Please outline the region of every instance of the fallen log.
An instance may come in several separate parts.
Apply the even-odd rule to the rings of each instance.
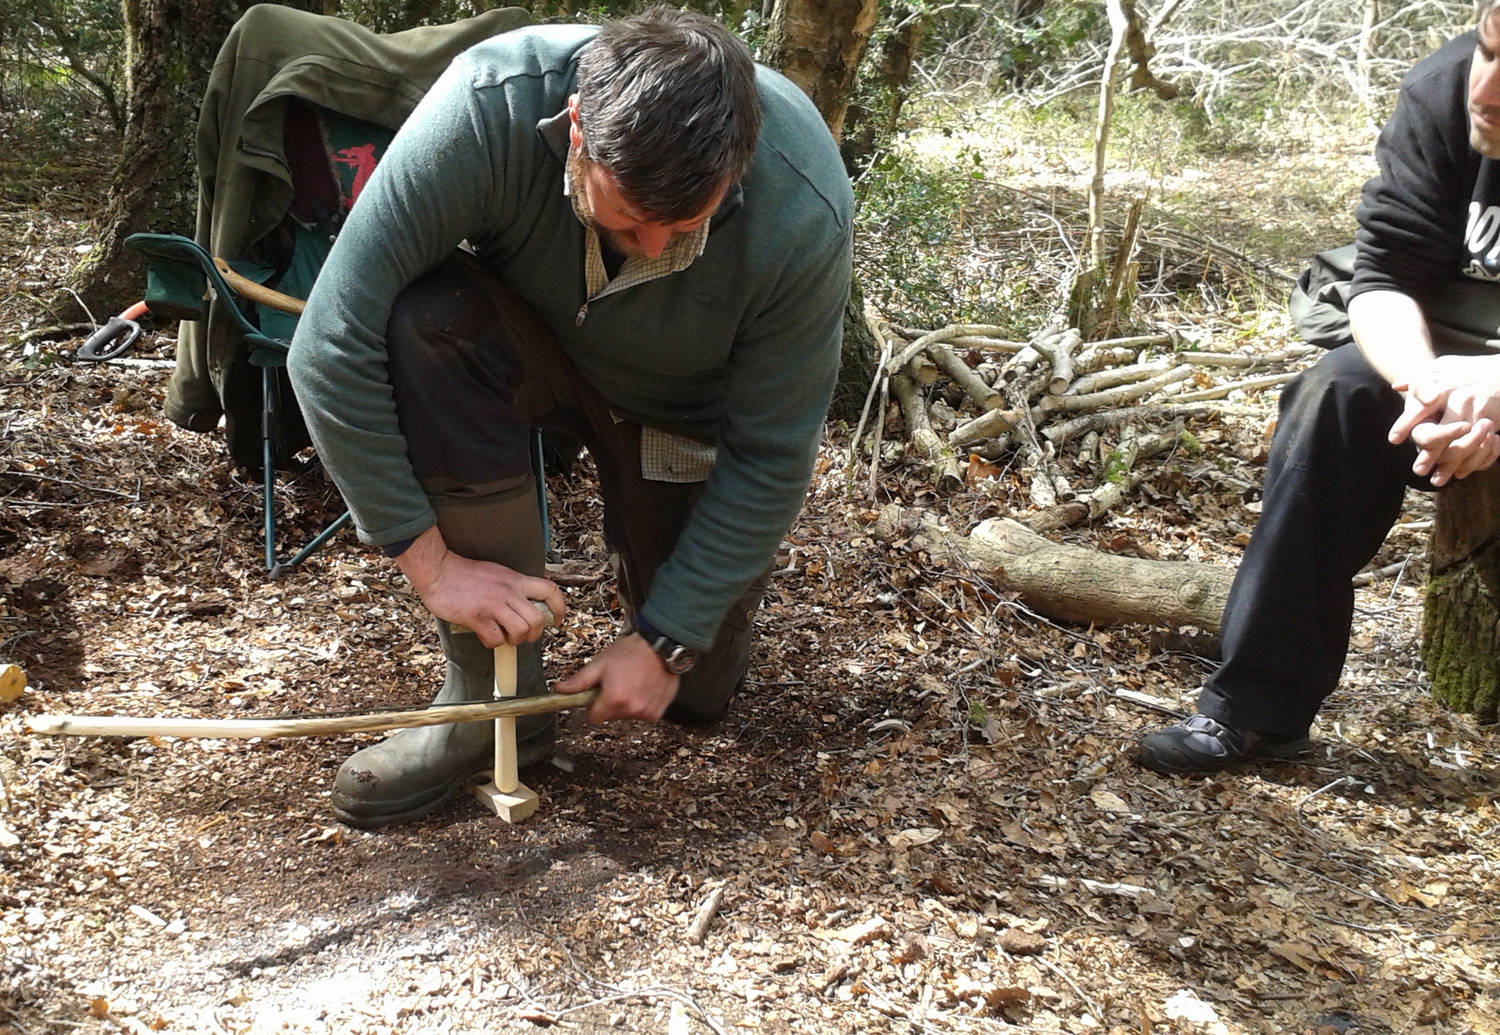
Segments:
[[[1192,625],[1217,633],[1233,570],[1203,563],[1132,558],[1050,542],[1012,519],[992,519],[982,522],[966,536],[949,530],[928,512],[891,505],[883,510],[872,527],[874,536],[889,543],[904,539],[912,550],[924,550],[937,559],[972,571],[999,587],[1016,592],[1027,606],[1048,617],[1081,624],[1102,625],[1131,622],[1162,626]]]
[[[1012,430],[1024,419],[1026,411],[1022,408],[1014,409],[992,409],[979,416],[956,427],[948,436],[948,444],[956,448],[961,448],[988,438],[993,438]]]
[[[1236,391],[1253,391],[1287,383],[1297,376],[1297,372],[1286,372],[1245,379],[1235,382],[1222,384],[1209,388],[1175,394],[1171,397],[1173,402],[1184,403],[1224,398]]]
[[[1059,335],[1038,340],[1034,346],[1048,361],[1051,367],[1051,373],[1045,385],[1046,392],[1051,395],[1059,395],[1066,391],[1074,378],[1073,355],[1081,343],[1081,339],[1076,329],[1068,329]]]
[[[950,349],[941,345],[932,345],[927,350],[927,354],[937,368],[948,375],[949,379],[969,396],[981,411],[990,411],[1003,406],[1005,402],[1004,396],[988,384],[958,356]]]

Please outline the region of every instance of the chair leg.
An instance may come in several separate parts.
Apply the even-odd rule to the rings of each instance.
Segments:
[[[275,574],[277,567],[275,548],[275,506],[274,499],[275,473],[275,433],[277,425],[277,416],[273,378],[271,367],[262,367],[263,393],[262,422],[263,454],[263,496],[265,561],[267,572]]]
[[[270,577],[274,580],[299,565],[309,556],[340,531],[352,522],[351,512],[346,511],[299,551],[286,561],[275,563],[270,570]]]
[[[266,568],[270,579],[275,580],[299,565],[336,534],[352,522],[351,513],[347,510],[293,556],[283,562],[277,559],[275,541],[275,506],[274,495],[276,463],[275,438],[279,426],[275,376],[272,367],[263,367],[263,405],[262,420],[264,477],[263,481],[265,558]]]
[[[556,563],[562,558],[552,549],[550,531],[549,503],[547,495],[545,461],[543,449],[543,431],[539,428],[532,428],[531,453],[533,473],[538,495],[538,503],[542,532],[544,556],[547,562]]]

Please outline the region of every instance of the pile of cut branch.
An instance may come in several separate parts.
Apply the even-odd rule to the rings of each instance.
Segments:
[[[932,483],[943,493],[958,492],[1010,468],[1028,483],[1029,505],[1010,505],[1011,512],[1030,511],[1023,524],[1039,533],[1097,518],[1124,499],[1150,473],[1137,466],[1173,452],[1182,441],[1186,419],[1231,414],[1263,415],[1266,408],[1235,401],[1290,380],[1318,350],[1305,344],[1261,354],[1179,350],[1173,334],[1155,333],[1083,343],[1077,330],[1052,321],[1026,341],[1008,340],[997,326],[955,324],[931,331],[892,325],[871,315],[866,317],[883,351],[851,447],[850,478],[868,432],[869,496],[875,499],[889,398],[894,396],[904,423],[908,454],[926,466]],[[1072,485],[1065,471],[1090,472],[1094,485]]]

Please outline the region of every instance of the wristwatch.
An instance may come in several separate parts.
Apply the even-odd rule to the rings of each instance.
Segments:
[[[677,642],[653,627],[641,615],[636,615],[634,621],[635,630],[659,657],[663,665],[668,672],[679,676],[689,671],[697,662],[699,655],[698,651]]]

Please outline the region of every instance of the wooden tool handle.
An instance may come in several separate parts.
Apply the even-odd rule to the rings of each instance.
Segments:
[[[29,729],[33,734],[56,735],[137,737],[148,736],[226,739],[274,738],[331,735],[488,720],[558,711],[591,705],[600,692],[596,688],[573,694],[549,694],[467,704],[435,706],[421,709],[372,713],[366,715],[272,719],[251,719],[144,718],[124,716],[42,715],[28,718]]]
[[[303,313],[305,306],[304,300],[280,292],[257,283],[234,271],[224,259],[215,257],[215,265],[227,284],[246,299],[290,314],[299,316]]]

